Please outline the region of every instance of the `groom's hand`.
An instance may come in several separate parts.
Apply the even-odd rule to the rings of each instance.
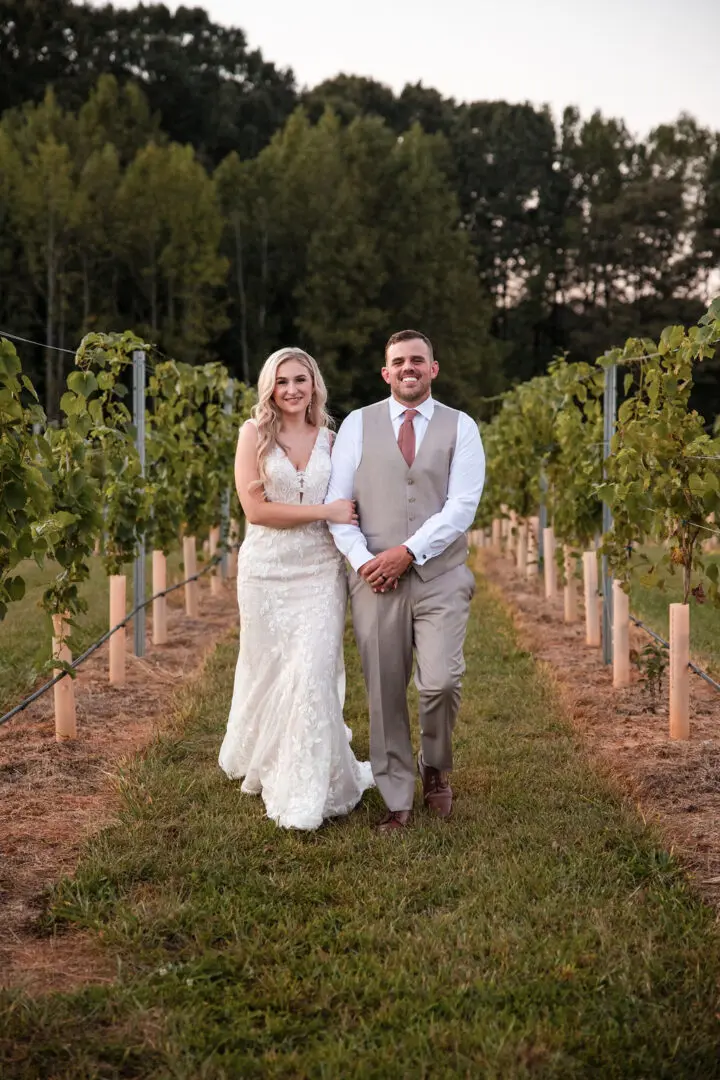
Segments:
[[[406,547],[400,545],[381,552],[371,560],[361,566],[358,572],[369,585],[377,592],[389,591],[397,587],[398,580],[408,569],[413,561],[412,555],[408,551]]]

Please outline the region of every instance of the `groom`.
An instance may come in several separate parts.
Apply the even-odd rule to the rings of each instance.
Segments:
[[[466,564],[466,533],[473,521],[484,483],[485,457],[477,425],[469,416],[434,401],[430,390],[439,370],[430,340],[418,331],[404,330],[389,337],[381,376],[391,389],[390,398],[350,414],[341,426],[335,442],[327,501],[342,498],[357,500],[360,525],[330,525],[336,545],[350,563],[350,592],[354,627],[369,696],[371,760],[374,778],[389,811],[377,828],[383,833],[403,831],[411,822],[415,777],[407,698],[414,653],[419,697],[421,748],[417,761],[426,805],[444,819],[452,812],[452,793],[448,776],[452,766],[452,734],[459,706],[461,678],[464,671],[463,645],[475,579]]]

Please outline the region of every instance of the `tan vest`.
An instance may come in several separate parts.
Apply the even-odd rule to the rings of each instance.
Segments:
[[[357,501],[361,528],[370,552],[374,554],[403,543],[431,517],[442,509],[447,499],[450,471],[456,445],[458,412],[437,402],[413,465],[409,468],[397,444],[387,400],[362,409],[363,439],[362,459],[355,475],[353,498]],[[465,562],[468,553],[466,537],[464,533],[444,551],[421,566],[413,567],[423,581],[429,581]]]

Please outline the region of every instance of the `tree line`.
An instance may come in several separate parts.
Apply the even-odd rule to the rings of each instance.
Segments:
[[[242,31],[214,25],[203,10],[151,4],[123,11],[55,0],[0,0],[0,327],[56,345],[73,346],[87,330],[134,329],[183,361],[218,357],[238,376],[252,381],[267,351],[292,341],[314,351],[325,368],[338,415],[377,394],[377,368],[386,333],[401,325],[416,325],[437,341],[445,399],[484,417],[491,406],[484,401],[509,384],[539,374],[558,353],[589,361],[620,338],[657,334],[667,323],[696,321],[716,288],[720,249],[720,138],[685,115],[639,139],[619,119],[582,116],[570,106],[557,121],[546,108],[497,102],[458,103],[419,83],[396,94],[376,81],[345,74],[301,94],[292,76],[249,49]],[[62,354],[34,354],[51,415],[62,379]],[[717,370],[710,362],[697,389],[720,412]]]

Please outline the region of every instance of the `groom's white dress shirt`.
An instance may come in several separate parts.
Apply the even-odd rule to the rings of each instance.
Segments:
[[[441,511],[433,515],[414,533],[403,541],[414,554],[416,563],[421,566],[430,559],[441,554],[450,544],[471,527],[483,488],[485,476],[485,455],[477,424],[461,411],[458,415],[456,444],[450,471],[447,500]],[[362,458],[363,429],[362,410],[357,410],[348,415],[338,431],[332,454],[332,473],[325,502],[353,498],[354,476]],[[338,548],[356,571],[374,557],[369,551],[364,535],[358,526],[330,524],[330,529]],[[417,456],[435,408],[435,404],[431,396],[416,407],[419,413],[413,419]],[[390,396],[388,406],[396,440],[406,410],[410,408]],[[376,482],[382,486],[383,479],[380,474]]]

